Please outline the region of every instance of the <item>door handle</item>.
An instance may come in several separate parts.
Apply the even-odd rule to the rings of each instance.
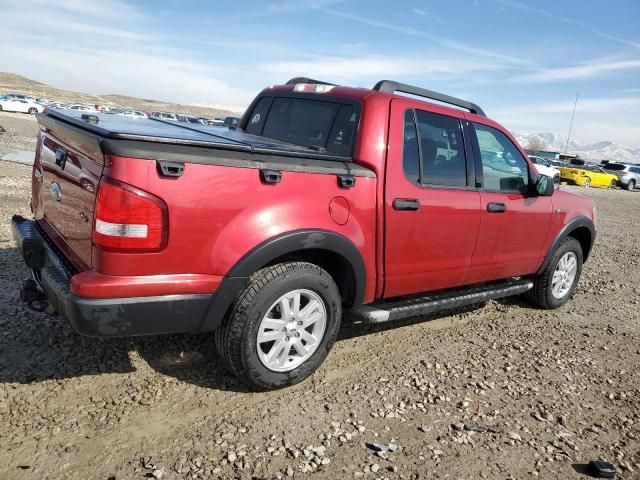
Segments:
[[[419,210],[420,206],[420,202],[416,199],[397,198],[393,200],[392,205],[394,210],[405,211],[415,211]]]
[[[506,211],[507,209],[506,205],[503,203],[488,203],[487,206],[487,211],[490,213],[502,213]]]

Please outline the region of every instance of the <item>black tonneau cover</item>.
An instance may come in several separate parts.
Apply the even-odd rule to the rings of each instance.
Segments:
[[[298,172],[341,175],[375,178],[375,172],[354,162],[351,158],[318,152],[308,148],[268,138],[248,134],[241,130],[231,130],[226,127],[176,123],[153,119],[142,119],[99,113],[90,113],[50,109],[46,113],[37,115],[39,123],[46,129],[56,132],[64,131],[64,143],[98,160],[104,155],[122,156],[147,159],[264,169],[275,169]]]
[[[319,152],[309,148],[269,138],[248,134],[241,130],[232,130],[225,126],[212,126],[173,122],[152,118],[135,118],[103,113],[90,113],[79,111],[50,109],[43,115],[74,125],[106,139],[147,141],[159,143],[220,148],[221,149],[288,156],[301,156],[325,160],[350,161],[350,158]],[[84,120],[83,116],[87,118],[93,121]],[[98,122],[93,122],[96,117]]]

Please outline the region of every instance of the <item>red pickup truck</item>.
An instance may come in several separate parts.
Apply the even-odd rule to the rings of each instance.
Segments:
[[[326,357],[334,342],[343,316],[367,322],[391,321],[524,293],[540,308],[556,308],[571,298],[595,238],[593,201],[555,188],[551,178],[539,175],[513,137],[473,103],[393,81],[381,81],[372,89],[350,88],[297,77],[285,85],[266,88],[259,94],[235,128],[173,123],[169,121],[52,110],[38,116],[40,128],[33,170],[31,205],[34,219],[13,216],[14,238],[32,275],[22,286],[21,297],[33,308],[63,315],[77,332],[91,336],[120,336],[215,331],[216,348],[228,369],[255,389],[269,389],[294,384],[311,374]]]

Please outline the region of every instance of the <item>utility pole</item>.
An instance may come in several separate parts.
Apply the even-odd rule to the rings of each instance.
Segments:
[[[567,154],[568,146],[570,139],[571,132],[574,119],[577,102],[578,100],[579,92],[576,93],[576,98],[574,104],[571,119],[569,131],[567,138],[564,154],[566,155]]]

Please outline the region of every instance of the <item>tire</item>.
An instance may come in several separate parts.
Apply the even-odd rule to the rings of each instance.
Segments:
[[[555,175],[553,178],[554,185],[555,183],[556,185],[560,183],[560,177],[559,175]]]
[[[584,187],[589,188],[591,184],[591,180],[590,177],[586,177],[588,178],[585,178],[584,183]]]
[[[580,243],[574,238],[568,236],[559,246],[553,254],[551,260],[545,269],[533,279],[534,286],[527,294],[530,301],[536,305],[544,309],[552,309],[557,308],[563,305],[570,299],[574,292],[580,278],[583,262],[583,253]],[[575,274],[571,284],[564,292],[555,292],[564,294],[558,296],[555,295],[553,290],[554,286],[553,279],[561,259],[570,258],[572,253],[576,263],[575,268]]]
[[[29,108],[28,110],[28,114],[34,115],[35,114],[38,112],[36,108]]]
[[[631,191],[633,191],[635,188],[635,180],[630,180],[628,184],[626,186],[626,190]]]
[[[262,269],[254,274],[235,300],[222,327],[215,332],[216,347],[223,362],[234,375],[253,390],[271,390],[296,384],[311,375],[325,359],[334,344],[339,330],[342,313],[341,299],[338,288],[330,275],[323,269],[313,264],[300,262],[280,264]],[[281,319],[287,315],[283,311],[285,301],[295,316],[295,303],[289,303],[289,296],[299,295],[298,313],[304,313],[304,307],[310,305],[313,299],[318,306],[313,316],[324,315],[324,322],[318,320],[308,327],[299,327],[302,317],[290,317],[289,323]],[[309,357],[304,358],[295,347],[307,348]],[[280,334],[280,323],[271,330],[271,323],[281,322],[285,333]],[[269,335],[279,337],[272,343],[263,339]],[[316,335],[315,344],[304,339]],[[267,361],[270,356],[274,358],[274,364],[267,366]],[[325,325],[320,337],[320,322]],[[258,339],[262,331],[262,344]],[[281,351],[284,355],[278,354],[277,350]]]
[[[614,189],[616,187],[617,183],[615,180],[611,180],[610,184],[609,185],[609,189]]]
[[[0,107],[0,111],[3,111],[3,108],[1,104]]]

